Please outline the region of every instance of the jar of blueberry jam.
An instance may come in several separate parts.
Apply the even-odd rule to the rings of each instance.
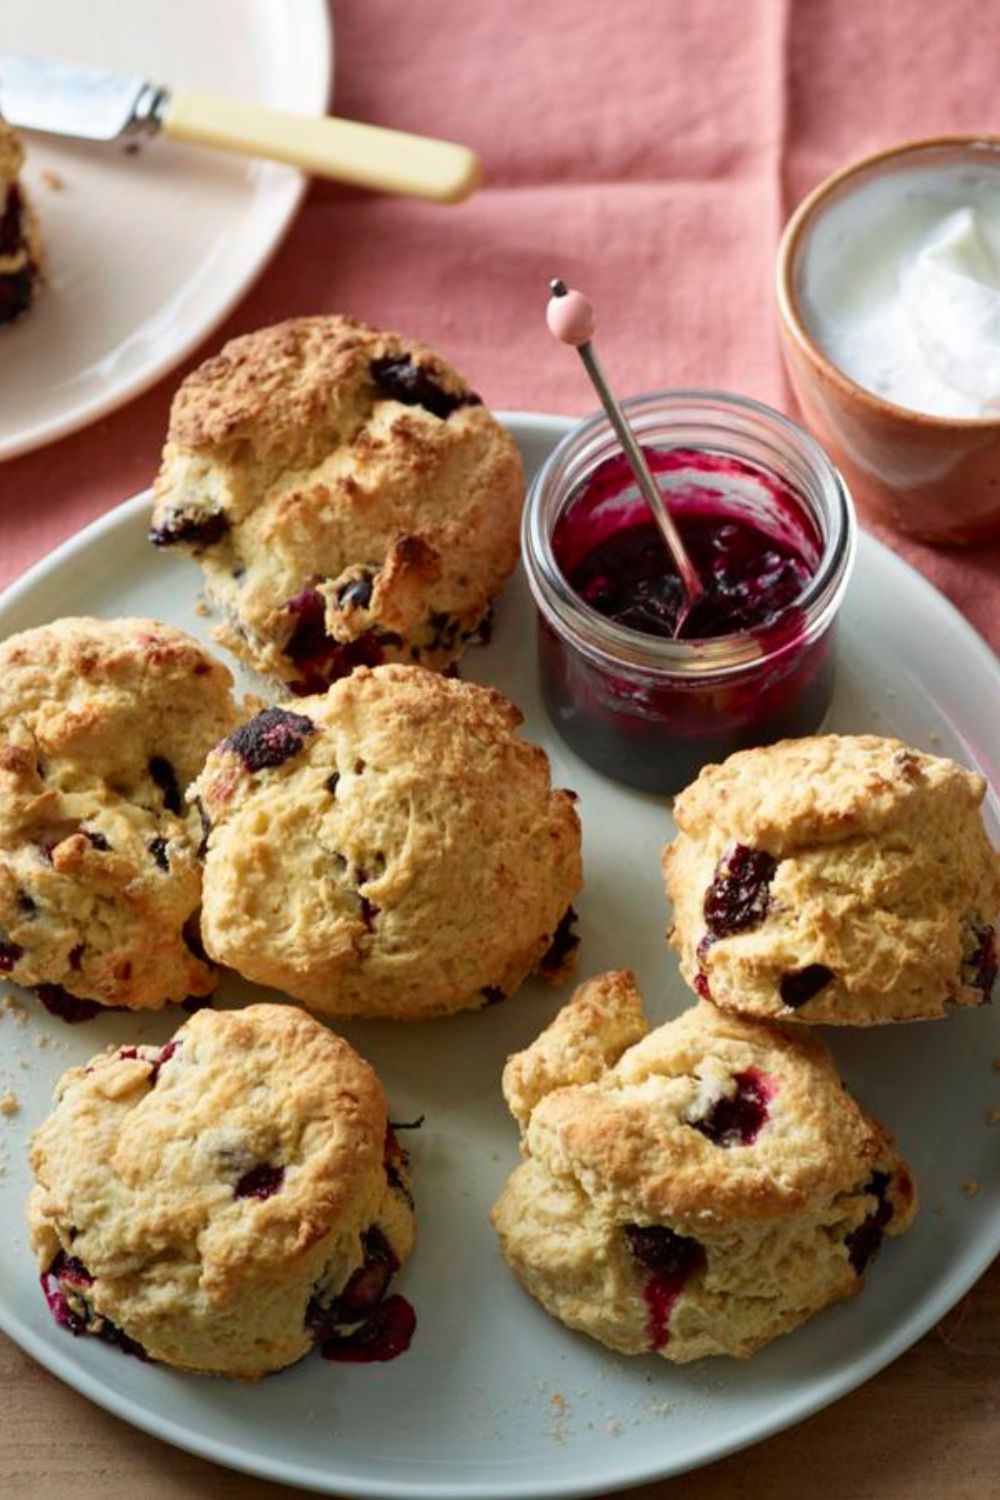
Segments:
[[[701,390],[640,395],[623,403],[707,592],[676,630],[684,601],[680,580],[605,416],[587,419],[565,437],[533,480],[524,514],[522,553],[539,614],[539,664],[543,697],[552,720],[568,744],[588,763],[615,779],[646,790],[671,794],[688,784],[702,767],[740,748],[817,731],[828,709],[833,689],[835,625],[856,549],[853,507],[845,482],[814,440],[780,413],[747,399]]]

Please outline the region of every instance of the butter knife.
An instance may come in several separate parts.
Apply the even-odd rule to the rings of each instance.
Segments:
[[[103,142],[161,133],[171,139],[288,163],[309,172],[367,188],[449,202],[465,199],[477,184],[480,166],[475,152],[463,145],[333,117],[311,118],[232,98],[198,91],[174,91],[146,80],[49,60],[0,53],[0,112],[11,124],[28,130]]]

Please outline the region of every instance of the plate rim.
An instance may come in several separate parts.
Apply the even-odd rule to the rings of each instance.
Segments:
[[[558,1500],[609,1494],[628,1487],[688,1473],[787,1430],[861,1386],[920,1340],[976,1283],[1000,1251],[1000,1211],[998,1207],[995,1238],[985,1242],[962,1273],[923,1302],[874,1348],[841,1371],[812,1383],[807,1393],[789,1395],[779,1414],[764,1420],[749,1419],[723,1437],[704,1438],[680,1463],[655,1461],[623,1466],[615,1478],[576,1479],[548,1478],[526,1486],[522,1481],[485,1478],[472,1487],[463,1482],[352,1477],[322,1479],[279,1457],[244,1458],[230,1443],[191,1430],[157,1410],[111,1390],[64,1351],[49,1346],[20,1316],[12,1316],[0,1299],[0,1329],[37,1363],[96,1405],[148,1435],[231,1470],[327,1495],[351,1494],[381,1500]],[[60,568],[104,533],[128,525],[151,504],[152,490],[148,488],[123,501],[62,542],[0,593],[0,615],[19,605],[49,573]],[[1000,659],[959,610],[931,582],[879,539],[861,530],[858,548],[907,576],[908,583],[958,630],[968,647],[1000,682]],[[578,422],[576,417],[501,409],[494,414],[516,436],[556,441]]]
[[[239,275],[228,281],[203,320],[168,352],[116,388],[102,392],[61,413],[0,440],[0,462],[30,454],[96,422],[141,396],[183,361],[221,325],[261,275],[289,233],[310,181],[305,173],[286,166],[284,181],[276,180],[270,190],[272,224],[255,249],[248,256]],[[306,51],[312,69],[304,81],[304,102],[296,111],[312,117],[326,114],[332,101],[334,81],[334,29],[331,11],[325,0],[293,0],[301,29],[311,42]]]

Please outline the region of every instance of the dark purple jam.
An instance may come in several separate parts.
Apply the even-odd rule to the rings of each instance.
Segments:
[[[773,541],[753,525],[717,514],[696,512],[678,517],[678,529],[707,593],[677,628],[685,600],[680,579],[653,520],[641,521],[609,535],[586,554],[568,577],[576,593],[593,608],[610,619],[643,633],[669,638],[712,638],[771,624],[799,598],[812,575],[803,558],[781,542]]]
[[[722,760],[736,749],[815,731],[827,710],[833,686],[832,632],[807,640],[805,614],[799,603],[819,565],[824,546],[803,498],[778,476],[737,459],[707,450],[645,450],[707,592],[683,622],[680,635],[694,657],[705,656],[705,669],[681,676],[665,662],[662,669],[599,658],[571,647],[543,617],[539,643],[542,686],[548,711],[565,739],[584,759],[617,779],[648,790],[674,792],[691,781],[705,762]],[[622,454],[603,462],[569,498],[551,534],[554,559],[574,593],[600,615],[653,644],[675,639],[683,597],[680,581]],[[749,636],[758,657],[723,676],[709,658],[717,640]]]

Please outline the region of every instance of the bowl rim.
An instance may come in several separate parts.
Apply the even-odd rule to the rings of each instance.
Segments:
[[[948,432],[981,432],[1000,431],[1000,415],[961,417],[920,412],[887,399],[866,388],[833,362],[810,330],[800,310],[793,274],[797,253],[806,230],[829,199],[845,183],[868,172],[885,162],[931,150],[955,147],[994,153],[1000,167],[1000,135],[987,132],[953,133],[907,139],[852,160],[825,177],[799,201],[782,230],[776,257],[776,294],[780,325],[814,367],[845,396],[861,402],[877,415],[920,428]]]

